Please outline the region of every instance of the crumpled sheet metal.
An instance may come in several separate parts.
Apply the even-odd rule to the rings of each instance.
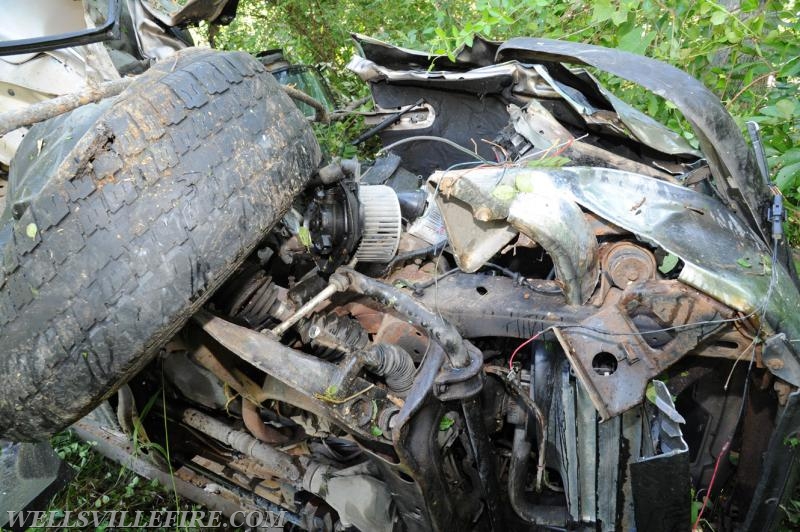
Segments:
[[[765,225],[760,216],[760,208],[770,200],[769,192],[759,177],[752,151],[729,114],[715,95],[696,79],[671,65],[646,57],[618,50],[572,42],[540,38],[514,38],[503,43],[476,38],[472,47],[464,47],[456,52],[454,62],[445,57],[432,58],[426,53],[395,47],[374,39],[359,35],[353,35],[364,57],[391,69],[400,70],[418,69],[427,70],[432,63],[435,69],[461,71],[513,60],[523,63],[558,62],[588,65],[633,82],[672,102],[691,124],[715,176],[715,184],[721,195],[744,221],[761,233],[762,240],[767,241]],[[633,130],[640,129],[634,124],[640,117],[633,116],[625,122]],[[646,134],[640,139],[645,142],[658,139]],[[626,109],[615,109],[622,116],[627,115]]]
[[[354,55],[346,67],[357,75],[364,81],[369,82],[388,81],[392,83],[410,82],[418,84],[423,83],[427,85],[434,84],[444,87],[448,85],[462,85],[466,81],[485,81],[483,88],[485,92],[500,92],[506,88],[505,80],[510,80],[513,84],[511,90],[515,93],[543,98],[559,98],[559,93],[533,69],[527,68],[515,61],[473,69],[466,72],[418,70],[395,70],[387,68],[368,59]]]
[[[588,65],[635,83],[672,102],[691,124],[716,178],[715,183],[722,196],[751,227],[764,233],[764,224],[761,220],[760,209],[769,199],[769,192],[758,176],[754,156],[732,118],[715,95],[696,79],[681,70],[653,59],[622,51],[584,44],[540,38],[514,38],[500,45],[496,53],[496,60],[515,60],[555,61]]]
[[[772,264],[771,251],[752,230],[718,200],[686,188],[625,171],[590,167],[570,167],[558,169],[485,168],[434,173],[441,182],[440,190],[472,205],[474,209],[486,209],[484,216],[503,219],[512,200],[503,202],[491,191],[482,195],[476,193],[487,189],[474,186],[481,181],[508,187],[521,185],[524,190],[538,194],[551,194],[555,191],[604,219],[635,234],[638,238],[658,246],[680,258],[684,263],[679,280],[746,314],[760,313],[763,307],[770,326],[776,331],[785,333],[790,340],[800,340],[800,294],[783,264]]]
[[[438,185],[441,193],[437,198],[458,265],[467,272],[475,271],[507,244],[517,232],[505,230],[508,226],[504,220],[514,229],[521,232],[541,245],[552,257],[558,279],[570,305],[580,305],[588,301],[594,291],[599,276],[598,244],[592,228],[576,202],[555,188],[545,190],[539,189],[536,194],[519,193],[507,202],[496,197],[496,191],[511,188],[507,181],[514,176],[491,170],[488,174],[477,169],[452,172],[435,172],[428,182],[432,185]],[[488,238],[481,238],[481,224],[492,224]],[[474,242],[481,242],[477,248]]]
[[[701,156],[684,139],[658,122],[618,99],[602,87],[598,81],[583,70],[572,73],[583,82],[593,87],[599,99],[605,98],[607,104],[613,111],[595,108],[578,90],[555,80],[544,65],[536,64],[532,65],[513,61],[492,64],[488,58],[481,58],[485,65],[465,70],[466,65],[460,64],[440,65],[452,67],[447,70],[431,70],[428,66],[433,59],[421,53],[397,47],[369,38],[369,46],[364,49],[368,57],[354,56],[346,67],[367,82],[385,81],[391,84],[410,84],[447,89],[474,91],[482,96],[486,94],[511,94],[521,102],[528,101],[532,98],[562,99],[580,115],[587,124],[623,138],[637,140],[664,154],[691,157]],[[382,63],[395,57],[398,62],[404,60],[409,62],[391,68]],[[367,41],[363,36],[356,36],[357,41],[363,46]],[[412,66],[427,60],[426,66]]]
[[[541,245],[550,255],[553,260],[557,278],[561,284],[569,304],[580,305],[587,302],[594,291],[599,277],[598,244],[592,228],[578,205],[562,195],[521,193],[515,197],[509,208],[508,220],[511,225]]]
[[[619,99],[601,85],[599,81],[582,69],[573,71],[573,74],[592,86],[605,98],[612,109],[612,113],[595,107],[577,90],[559,82],[550,75],[545,66],[536,64],[533,68],[589,125],[600,126],[606,131],[621,137],[632,138],[664,154],[694,157],[701,157],[700,153],[692,148],[685,139],[662,124]]]

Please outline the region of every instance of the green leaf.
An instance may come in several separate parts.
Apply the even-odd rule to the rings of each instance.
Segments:
[[[530,160],[525,163],[526,168],[557,168],[562,167],[572,161],[569,158],[561,156],[551,156],[538,159]]]
[[[646,34],[642,35],[640,28],[635,27],[620,37],[617,48],[634,53],[643,54],[654,38],[655,36],[655,32],[649,32]]]
[[[775,108],[780,117],[788,119],[791,119],[795,113],[795,109],[797,105],[797,100],[793,100],[786,98],[782,99],[775,103]]]
[[[778,172],[775,179],[775,183],[782,192],[788,193],[789,190],[792,189],[800,176],[800,162],[792,163],[785,166]]]
[[[383,431],[377,426],[376,425],[372,425],[370,431],[373,436],[378,437],[379,437],[383,435]]]
[[[519,174],[515,180],[515,188],[521,192],[533,192],[534,190],[533,176],[529,175]]]
[[[800,71],[800,55],[788,60],[781,68],[778,73],[778,77],[791,77],[797,75]]]
[[[749,258],[745,257],[742,257],[738,259],[737,258],[736,263],[743,268],[747,269],[752,268],[752,264],[750,262]]]
[[[308,228],[304,226],[300,226],[298,233],[298,239],[302,245],[306,247],[306,249],[310,249],[312,242],[310,232]]]
[[[592,22],[602,22],[610,19],[614,15],[615,9],[609,0],[599,0],[594,3],[594,6],[592,18]]]
[[[647,386],[645,395],[648,401],[649,401],[655,405],[656,401],[657,397],[655,388],[651,381],[649,382]]]
[[[445,431],[449,429],[454,425],[455,421],[455,420],[449,417],[445,416],[440,420],[439,426],[439,430],[441,431]]]
[[[691,520],[690,525],[693,526],[696,521],[703,503],[700,501],[692,500],[691,507]]]
[[[732,44],[739,44],[742,40],[742,34],[738,27],[730,26],[725,28],[725,36],[728,42]]]
[[[338,387],[335,385],[329,385],[325,390],[323,395],[327,397],[335,397],[338,391]]]
[[[501,184],[496,187],[492,192],[492,196],[500,201],[507,202],[513,199],[516,194],[516,190],[511,185],[505,185]]]
[[[728,16],[726,12],[719,10],[715,10],[711,15],[710,20],[711,24],[716,26],[723,24],[726,20]]]
[[[740,7],[743,12],[750,12],[758,9],[759,5],[759,0],[741,0]]]
[[[777,157],[777,161],[779,161],[783,166],[795,163],[800,162],[800,148],[792,148]]]
[[[661,264],[658,269],[662,274],[666,274],[673,270],[677,266],[679,259],[677,256],[669,252],[663,259]]]
[[[627,21],[628,15],[628,9],[622,8],[613,13],[611,18],[612,22],[615,26],[619,26]]]

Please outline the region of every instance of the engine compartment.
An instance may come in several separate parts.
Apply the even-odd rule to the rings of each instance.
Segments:
[[[482,64],[482,57],[499,57],[510,45],[476,41],[469,59],[425,71],[415,54],[361,37],[362,55],[350,65],[373,88],[374,124],[401,110],[403,114],[380,131],[386,154],[369,165],[334,158],[324,166],[260,247],[150,365],[111,400],[119,430],[164,442],[167,426],[179,479],[245,505],[287,509],[296,527],[312,530],[445,530],[464,529],[677,530],[692,522],[692,501],[714,501],[704,514],[721,530],[758,529],[773,522],[784,490],[773,487],[787,438],[797,425],[798,364],[791,342],[798,328],[796,275],[769,245],[750,208],[760,195],[746,196],[720,143],[700,153],[678,136],[605,92],[590,73],[521,54],[516,60]],[[90,437],[99,425],[87,418],[76,428]],[[160,405],[140,417],[138,407]]]

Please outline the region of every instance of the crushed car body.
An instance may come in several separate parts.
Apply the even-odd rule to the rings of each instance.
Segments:
[[[0,285],[1,375],[21,382],[0,400],[0,438],[37,442],[69,426],[104,454],[145,476],[172,483],[184,496],[229,515],[238,510],[283,510],[298,529],[329,530],[681,530],[693,527],[692,500],[704,502],[700,517],[724,530],[777,529],[796,481],[800,320],[798,280],[781,231],[780,197],[759,169],[759,160],[717,98],[687,73],[648,58],[588,45],[530,37],[494,42],[477,38],[453,57],[436,58],[355,34],[358,53],[348,67],[370,86],[374,110],[364,113],[369,135],[379,135],[383,148],[373,163],[323,157],[307,121],[260,62],[242,53],[186,49],[142,73],[120,94],[32,127],[11,163],[9,194],[0,229],[4,258]],[[698,147],[607,91],[597,79],[610,73],[670,100],[693,128]],[[135,437],[165,445],[167,432],[171,458],[136,453]],[[24,186],[40,167],[26,160],[43,151],[52,174],[34,187]]]

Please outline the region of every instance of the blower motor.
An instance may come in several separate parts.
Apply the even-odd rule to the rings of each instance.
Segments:
[[[357,184],[353,181],[342,181],[331,186],[317,188],[304,217],[311,243],[310,250],[321,272],[330,273],[354,257],[360,262],[375,263],[385,263],[391,261],[398,249],[402,227],[402,215],[398,195],[390,186]]]

